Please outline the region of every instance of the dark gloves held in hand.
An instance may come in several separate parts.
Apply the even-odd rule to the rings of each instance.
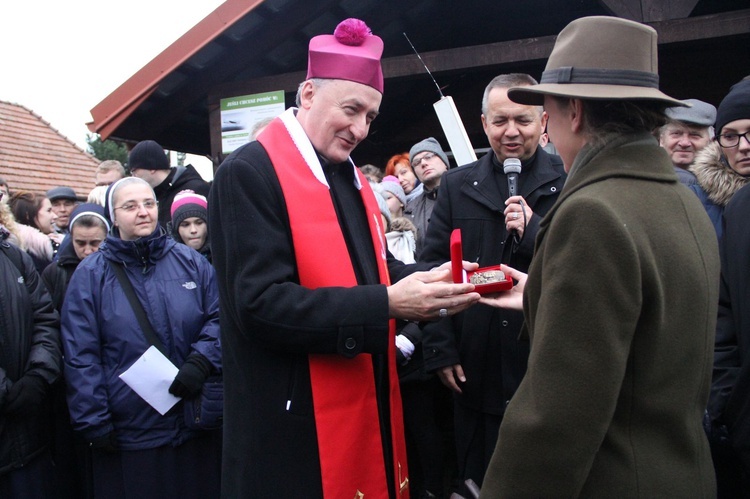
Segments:
[[[32,374],[26,374],[13,384],[8,393],[5,409],[6,414],[22,415],[31,413],[38,409],[43,402],[50,386],[45,379],[38,375]]]
[[[101,451],[109,453],[114,453],[118,451],[116,438],[114,432],[111,432],[106,434],[99,437],[92,439],[89,443],[89,447],[93,450]]]
[[[201,354],[196,352],[191,354],[179,370],[174,380],[169,389],[170,393],[178,397],[185,398],[190,398],[199,394],[204,383],[211,371],[212,366],[209,360]]]

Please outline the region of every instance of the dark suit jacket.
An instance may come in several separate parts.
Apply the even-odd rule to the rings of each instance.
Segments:
[[[519,246],[506,231],[503,213],[508,196],[507,177],[491,152],[474,163],[451,170],[443,176],[436,205],[433,211],[420,262],[442,263],[450,259],[449,242],[452,229],[461,228],[464,260],[477,261],[481,267],[505,263],[526,272],[533,254],[535,237],[542,217],[554,204],[566,179],[561,159],[548,154],[539,147],[535,155],[523,165],[519,180],[519,192],[534,211]],[[517,388],[525,371],[528,354],[528,342],[517,340],[524,318],[520,312],[498,310],[484,305],[475,305],[465,312],[426,327],[424,342],[425,367],[429,372],[461,362],[467,377],[459,402],[477,410],[494,414],[502,414],[506,404]]]

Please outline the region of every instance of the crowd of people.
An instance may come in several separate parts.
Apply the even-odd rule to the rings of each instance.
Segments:
[[[735,84],[717,107],[696,99],[678,100],[659,91],[654,29],[612,16],[573,20],[559,35],[540,81],[521,73],[498,74],[477,99],[490,152],[473,163],[456,167],[437,137],[426,137],[381,165],[355,166],[349,155],[366,136],[383,100],[382,42],[361,20],[347,19],[333,33],[310,39],[307,77],[299,86],[296,104],[258,130],[257,137],[228,156],[209,184],[190,166],[171,166],[162,146],[149,139],[130,150],[126,169],[117,161],[101,162],[87,200],[65,185],[40,193],[13,190],[0,178],[0,343],[0,497],[58,498],[355,497],[399,498],[603,496],[746,497],[750,490],[750,382],[747,255],[750,248],[750,77]],[[187,409],[218,376],[224,383],[222,427],[196,428]],[[514,283],[509,291],[487,293],[473,276],[497,265]]]
[[[221,373],[218,288],[209,252],[206,197],[173,180],[180,167],[166,167],[164,186],[158,185],[161,198],[145,179],[128,175],[118,161],[103,161],[95,173],[95,184],[88,201],[83,203],[70,186],[56,187],[41,195],[25,191],[12,192],[5,181],[0,206],[3,258],[3,350],[0,429],[0,496],[37,498],[144,497],[218,497],[220,492],[222,430],[193,428],[184,409],[187,400],[197,399],[207,378]],[[159,412],[150,398],[139,395],[119,376],[140,362],[151,346],[158,348],[167,364],[175,367],[163,393],[175,398],[173,407]],[[207,194],[210,183],[191,179],[191,170],[184,169],[182,178]],[[168,158],[159,146],[147,141],[145,150],[156,158],[156,149],[168,165]],[[141,307],[155,337],[147,335],[137,308]],[[164,207],[171,218],[163,227],[159,222],[158,209]],[[141,154],[141,167],[149,166]],[[147,169],[145,175],[157,176]]]

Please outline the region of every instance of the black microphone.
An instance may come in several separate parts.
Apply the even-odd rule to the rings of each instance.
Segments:
[[[503,168],[504,172],[507,176],[509,197],[516,196],[518,192],[517,186],[518,182],[518,176],[521,171],[521,161],[517,158],[506,158],[503,163]]]
[[[503,170],[507,177],[509,197],[516,196],[518,192],[517,183],[518,185],[518,176],[521,171],[521,161],[517,158],[506,158],[503,163]],[[521,243],[517,232],[514,228],[511,232],[517,245]]]

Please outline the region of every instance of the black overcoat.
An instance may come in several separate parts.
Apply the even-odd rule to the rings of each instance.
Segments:
[[[53,303],[58,313],[61,312],[67,288],[73,273],[81,261],[76,254],[72,241],[67,241],[62,246],[58,254],[57,260],[50,263],[41,274],[42,280],[50,294]]]
[[[49,419],[46,406],[25,414],[9,415],[4,413],[8,395],[12,385],[25,375],[33,375],[41,377],[50,385],[59,378],[62,366],[59,325],[59,315],[54,308],[49,295],[33,265],[32,259],[24,252],[6,242],[0,234],[0,244],[10,247],[0,251],[0,475],[26,465],[35,457],[41,454],[49,445]],[[15,252],[22,266],[22,273],[4,252]]]
[[[515,247],[505,227],[504,202],[508,197],[507,178],[492,152],[473,163],[448,171],[442,178],[438,197],[426,236],[425,246],[420,261],[438,264],[450,259],[450,235],[454,228],[461,228],[464,260],[476,262],[482,267],[506,263],[521,271],[527,271],[533,254],[534,242],[541,218],[550,210],[562,189],[566,176],[560,158],[548,154],[539,147],[535,155],[523,165],[519,180],[519,192],[534,212],[519,246]],[[426,327],[424,337],[425,367],[432,371],[454,364],[462,364],[467,380],[457,401],[475,410],[500,415],[524,375],[528,353],[528,342],[517,340],[524,319],[522,312],[501,310],[482,305],[476,305],[462,313]]]
[[[721,262],[720,294],[714,358],[714,366],[709,411],[712,417],[729,427],[732,444],[742,461],[746,472],[750,472],[750,375],[748,363],[750,359],[750,218],[750,186],[745,186],[735,194],[725,209],[723,217],[724,234],[719,243]]]
[[[225,386],[225,412],[222,493],[224,497],[256,497],[313,498],[322,496],[320,469],[308,358],[309,353],[341,354],[349,357],[362,352],[373,354],[374,359],[388,353],[388,299],[385,285],[361,285],[349,288],[328,287],[311,290],[300,286],[287,208],[278,178],[267,154],[260,143],[253,142],[233,152],[217,171],[208,204],[212,253],[220,288],[222,349]],[[391,280],[397,280],[405,270],[404,265],[389,257]],[[375,372],[377,384],[384,374]]]

